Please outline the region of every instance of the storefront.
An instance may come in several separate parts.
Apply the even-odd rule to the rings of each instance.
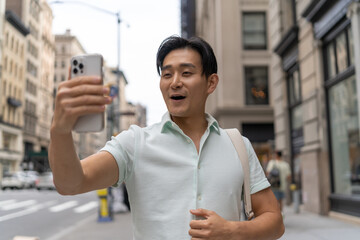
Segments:
[[[358,2],[349,0],[343,0],[339,1],[313,1],[303,15],[306,19],[312,23],[315,39],[321,41],[324,83],[327,112],[326,117],[328,142],[331,186],[330,203],[330,210],[356,216],[360,216],[360,169],[359,104],[359,80],[356,74],[357,71],[355,63],[359,63],[359,59],[355,59],[355,53],[360,50],[355,48],[355,37],[358,41],[358,31],[354,32],[354,23],[356,18],[349,15],[350,9],[355,4],[359,4]],[[358,7],[355,14],[359,14]]]

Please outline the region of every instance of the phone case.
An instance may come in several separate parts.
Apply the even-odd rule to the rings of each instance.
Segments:
[[[71,78],[79,76],[101,76],[103,79],[103,57],[99,54],[87,54],[83,55],[80,55],[72,57],[71,62]],[[91,114],[80,116],[74,126],[73,130],[79,133],[90,132],[96,132],[104,130],[105,120],[105,112],[101,113]]]

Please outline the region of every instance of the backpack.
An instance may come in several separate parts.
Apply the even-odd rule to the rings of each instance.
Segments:
[[[275,164],[270,172],[268,176],[268,180],[271,185],[272,188],[280,188],[281,183],[280,174],[280,169],[275,165],[277,164]]]

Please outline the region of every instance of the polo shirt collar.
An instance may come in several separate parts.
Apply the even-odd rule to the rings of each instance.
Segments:
[[[177,125],[176,123],[171,120],[170,114],[171,113],[167,112],[163,115],[160,125],[161,123],[161,133],[163,133],[168,129],[172,129],[181,130]],[[220,133],[220,129],[219,125],[217,121],[214,117],[209,114],[206,113],[206,119],[208,123],[208,127],[207,127],[209,130],[214,129],[219,135]]]

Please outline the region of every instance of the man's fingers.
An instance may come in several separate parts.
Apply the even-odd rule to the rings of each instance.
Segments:
[[[205,220],[192,220],[189,225],[190,225],[191,229],[201,229],[208,228],[208,222]]]
[[[61,82],[59,86],[64,87],[70,87],[70,88],[78,85],[89,84],[101,84],[102,82],[102,78],[98,76],[81,76]]]
[[[77,97],[73,98],[69,98],[65,99],[61,102],[61,104],[63,108],[76,107],[86,105],[86,106],[95,105],[105,105],[111,103],[112,99],[111,97],[100,96],[96,95],[84,95]]]
[[[82,85],[80,86],[76,86],[72,88],[62,87],[64,88],[59,88],[59,90],[57,94],[58,96],[58,98],[69,97],[73,98],[81,95],[107,95],[109,92],[109,88],[101,85]]]
[[[204,209],[198,208],[200,209],[194,209],[190,210],[190,213],[196,216],[202,216],[206,218],[211,215],[212,211]]]
[[[211,233],[207,230],[199,229],[191,229],[189,230],[189,234],[192,238],[193,239],[199,239],[208,238],[210,234]]]
[[[70,117],[69,118],[82,116],[82,115],[99,113],[104,112],[105,108],[105,105],[92,105],[90,106],[81,106],[73,108],[69,108],[64,110],[64,118]]]

